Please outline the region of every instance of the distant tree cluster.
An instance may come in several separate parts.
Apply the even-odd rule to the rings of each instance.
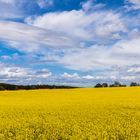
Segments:
[[[95,84],[95,88],[99,88],[103,87],[101,88],[110,87],[126,87],[126,85],[122,84],[119,82],[115,81],[114,84],[109,85],[106,83],[100,84],[99,82],[96,86]]]
[[[10,84],[0,83],[0,91],[5,90],[27,90],[42,89],[66,89],[79,88],[77,87],[68,86],[64,86],[48,85],[16,85]],[[125,84],[121,84],[120,82],[115,81],[114,84],[110,84],[110,85],[107,83],[99,83],[95,85],[95,88],[99,88],[114,87],[126,87],[126,86]],[[135,82],[133,82],[129,85],[132,87],[136,86],[140,86],[140,84]]]
[[[115,81],[114,84],[109,85],[106,83],[99,83],[95,85],[95,88],[99,88],[112,87],[126,87],[126,85],[124,84],[119,83],[121,82]],[[129,85],[132,87],[133,86],[140,86],[140,84],[136,83],[137,82],[133,82]]]
[[[119,83],[121,82],[115,81],[114,84],[111,84],[110,87],[126,87],[126,85],[124,84]]]
[[[99,83],[95,85],[95,88],[106,87],[108,87],[108,84],[106,83],[101,83],[103,84]]]
[[[121,82],[116,81],[115,80],[114,84],[109,85],[106,83],[99,83],[95,85],[95,88],[99,88],[112,87],[126,87],[127,85],[119,83]],[[130,87],[139,86],[140,86],[140,84],[135,82],[131,82],[133,83],[130,83]]]
[[[140,84],[135,82],[133,82],[129,85],[132,86],[140,86]]]
[[[75,87],[67,86],[63,86],[49,85],[14,85],[10,84],[0,83],[0,90],[26,90],[41,89],[64,89],[77,88]]]

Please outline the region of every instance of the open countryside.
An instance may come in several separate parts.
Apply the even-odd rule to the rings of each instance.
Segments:
[[[23,90],[15,91],[0,91],[0,140],[24,140],[26,139],[31,140],[78,140],[82,139],[93,140],[101,140],[105,139],[107,140],[111,139],[118,140],[132,140],[136,140],[140,139],[140,87],[124,87],[120,88],[92,88],[68,89],[38,90],[33,90],[27,91]]]

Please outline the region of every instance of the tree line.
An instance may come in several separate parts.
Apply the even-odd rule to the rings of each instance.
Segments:
[[[109,85],[110,84],[104,83],[99,83],[95,85],[95,88],[100,88],[103,87],[101,88],[110,87],[126,87],[127,85],[119,83],[121,82],[115,81],[114,83]],[[133,86],[140,86],[140,84],[135,82],[134,82],[130,83],[131,88]]]
[[[3,90],[28,90],[43,89],[66,89],[79,88],[77,87],[68,86],[64,86],[48,85],[16,85],[12,84],[0,83],[0,91]],[[95,88],[99,88],[114,87],[125,87],[128,85],[122,84],[119,82],[115,81],[114,84],[110,84],[110,85],[107,83],[99,83],[94,86]],[[129,85],[132,86],[140,86],[140,84],[135,82],[133,82]]]
[[[75,88],[77,87],[67,86],[63,86],[49,85],[17,85],[2,83],[0,83],[0,90],[27,90],[42,89],[68,89]]]

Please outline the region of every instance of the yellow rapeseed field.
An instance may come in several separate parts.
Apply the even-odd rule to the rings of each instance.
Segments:
[[[84,89],[46,90],[19,91],[0,91],[0,140],[70,140],[123,140],[140,140],[140,87],[130,87],[128,88],[114,88],[92,89]]]

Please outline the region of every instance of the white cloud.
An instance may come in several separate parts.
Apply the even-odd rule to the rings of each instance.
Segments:
[[[55,12],[51,13],[47,13],[42,16],[36,17],[31,17],[26,19],[26,22],[29,24],[45,29],[47,29],[64,33],[65,35],[70,37],[74,39],[72,40],[77,40],[81,42],[81,41],[85,42],[90,41],[96,41],[96,42],[107,39],[110,40],[114,39],[115,38],[111,36],[113,36],[117,34],[115,33],[119,34],[119,32],[127,32],[127,29],[124,24],[120,14],[110,11],[102,11],[98,12],[88,13],[82,10],[77,11],[75,10],[71,10],[73,11]]]
[[[27,83],[29,79],[32,83],[35,80],[43,79],[47,79],[48,77],[52,76],[52,73],[47,69],[34,70],[29,68],[25,68],[16,66],[9,66],[5,64],[1,63],[0,64],[0,77],[1,81],[7,81],[14,80],[16,81],[17,79],[17,82],[19,85],[18,81],[22,80],[26,83]]]
[[[52,74],[48,69],[40,69],[42,70],[37,70],[30,75],[34,75],[31,77],[36,78],[40,78],[38,79],[43,78],[47,78],[53,75]]]
[[[96,78],[90,75],[86,75],[86,76],[81,77],[84,79],[91,80],[95,79]]]
[[[105,7],[105,4],[99,3],[100,4],[95,4],[95,0],[88,0],[86,1],[81,3],[81,4],[83,11],[88,12],[93,12],[94,10],[94,13],[96,9],[97,10],[104,8],[102,7]]]
[[[0,2],[5,3],[11,4],[15,3],[16,0],[0,0]]]
[[[136,76],[124,76],[120,78],[122,79],[121,80],[131,81],[135,81],[136,80]]]
[[[41,9],[44,8],[48,7],[53,6],[53,0],[46,0],[48,1],[42,0],[37,0],[37,3]]]
[[[76,73],[70,74],[66,72],[65,73],[61,75],[63,76],[61,77],[66,78],[79,79],[80,78],[78,74]]]
[[[125,66],[130,65],[139,64],[138,57],[139,59],[139,41],[140,43],[139,34],[139,29],[135,27],[134,29],[130,30],[126,25],[125,19],[120,13],[116,13],[111,11],[105,11],[89,13],[82,10],[77,11],[75,10],[71,11],[48,13],[38,17],[31,17],[26,19],[26,23],[31,25],[15,23],[10,22],[0,23],[0,38],[3,40],[8,40],[11,47],[26,52],[41,52],[46,53],[46,59],[44,58],[47,62],[47,52],[46,48],[50,47],[61,48],[59,53],[64,55],[58,56],[54,53],[55,58],[51,55],[52,61],[54,58],[56,63],[64,65],[66,68],[83,71],[87,71],[97,69],[111,68],[111,67],[116,65],[121,66]],[[88,45],[87,41],[91,43],[96,45]],[[70,48],[67,50],[63,50],[62,48]],[[111,43],[105,43],[109,41],[109,39]]]
[[[127,40],[129,39],[119,41],[111,47],[112,46],[102,46],[94,45],[88,48],[85,48],[74,51],[65,52],[64,56],[59,59],[58,58],[58,63],[62,64],[66,67],[70,69],[80,70],[83,71],[87,71],[91,70],[100,69],[110,68],[114,66],[129,66],[137,64],[138,65],[140,64],[139,60],[140,58],[139,54],[140,50],[139,44],[140,44],[140,37]]]
[[[82,7],[84,11],[89,11],[93,6],[93,0],[89,0],[87,1],[83,3],[82,2]]]
[[[97,74],[80,75],[81,74],[75,73],[68,73],[66,72],[60,75],[54,75],[47,69],[37,69],[37,70],[29,68],[25,68],[16,66],[9,66],[5,64],[1,63],[0,64],[0,69],[1,67],[0,74],[0,82],[4,82],[20,84],[51,84],[66,85],[79,86],[83,86],[87,87],[88,86],[94,86],[96,83],[101,82],[101,83],[105,82],[109,83],[117,80],[118,81],[122,82],[129,83],[133,81],[139,81],[140,77],[138,70],[139,68],[138,66],[136,70],[136,66],[132,67],[124,68],[126,69],[121,68],[117,68],[113,70],[114,69],[105,72],[105,71],[100,72]]]
[[[47,29],[64,33],[68,36],[69,34],[72,38],[73,35],[73,39],[77,39],[78,38],[83,39],[87,38],[86,39],[90,38],[90,35],[83,29],[86,27],[83,27],[91,22],[91,17],[85,17],[83,11],[75,11],[74,9],[74,11],[57,13],[48,13],[42,16],[36,18],[35,20],[33,19],[27,23],[38,27]]]
[[[65,73],[59,76],[59,79],[58,77],[53,81],[57,81],[58,80],[67,85],[72,85],[74,84],[76,86],[82,86],[86,87],[89,86],[89,87],[93,86],[98,83],[103,83],[105,82],[110,84],[114,82],[115,81],[120,81],[122,83],[129,84],[134,81],[137,82],[140,80],[140,75],[132,74],[129,73],[129,75],[127,72],[129,68],[128,69],[120,68],[119,70],[117,67],[115,71],[115,69],[110,71],[106,71],[106,72],[104,71],[100,72],[97,74],[95,75],[94,73],[94,76],[89,74],[90,75],[85,75],[83,76],[76,73],[77,74],[73,74]],[[77,77],[76,75],[78,75],[78,79]]]
[[[0,0],[0,18],[2,19],[6,19],[19,18],[23,17],[23,15],[21,11],[17,9],[19,8],[16,6],[16,0]]]
[[[67,37],[66,37],[60,33],[58,33],[45,29],[45,30],[38,28],[34,27],[24,24],[13,22],[0,22],[0,40],[7,41],[9,42],[10,46],[17,49],[22,51],[26,51],[29,52],[38,50],[42,49],[43,51],[43,47],[58,47],[56,48],[63,47],[72,47],[75,43]]]
[[[17,78],[22,78],[26,76],[27,74],[27,70],[19,67],[9,66],[3,65],[5,64],[0,63],[0,79],[4,79]]]
[[[129,10],[139,10],[140,8],[140,0],[126,0],[126,8]]]
[[[120,13],[118,13],[111,11],[106,11],[94,12],[88,13],[82,9],[80,10],[76,10],[60,12],[47,13],[41,16],[31,17],[26,18],[25,22],[28,24],[24,24],[12,22],[0,22],[0,40],[8,41],[10,46],[21,51],[28,52],[38,51],[43,49],[43,53],[44,52],[44,48],[52,47],[59,48],[74,48],[85,47],[89,42],[100,44],[107,44],[113,40],[120,39],[122,36],[121,32],[125,33],[128,31],[126,26],[125,26],[124,22]],[[87,1],[90,2],[92,1]]]
[[[115,51],[111,53],[114,53],[115,55],[115,53],[119,55],[117,56],[123,55],[124,57],[128,57],[127,60],[129,59],[131,60],[127,62],[128,64],[132,62],[130,61],[134,61],[133,59],[136,59],[134,60],[136,61],[132,63],[139,63],[137,59],[138,55],[139,57],[140,46],[139,48],[140,40],[140,35],[139,37],[130,39],[122,40],[116,43],[112,49],[112,51]],[[129,56],[133,56],[133,58],[129,57]]]
[[[0,22],[0,40],[8,41],[10,46],[21,51],[28,52],[38,51],[41,49],[52,47],[59,48],[77,48],[85,46],[81,44],[86,44],[87,42],[106,43],[115,39],[117,39],[121,37],[120,32],[127,32],[127,29],[124,24],[122,18],[121,20],[121,15],[110,11],[110,12],[106,11],[102,12],[86,13],[85,11],[81,10],[78,11],[74,10],[72,11],[67,11],[56,13],[58,12],[44,14],[43,16],[35,17],[29,17],[25,20],[27,24],[23,24],[14,22]],[[99,20],[102,19],[104,20]]]
[[[128,69],[129,70],[126,72],[131,73],[137,74],[135,73],[140,73],[140,67],[130,67],[132,68]]]
[[[137,28],[133,28],[135,29],[131,29],[133,30],[129,32],[128,37],[130,39],[136,39],[140,37],[140,32]]]
[[[88,71],[103,70],[103,73],[94,74],[81,76],[77,73],[73,73],[71,74],[66,72],[60,76],[61,80],[66,79],[65,82],[66,83],[74,81],[78,83],[85,81],[94,81],[118,80],[132,80],[139,79],[139,68],[133,65],[140,65],[139,59],[140,59],[139,53],[140,49],[139,45],[140,43],[139,19],[139,15],[132,17],[130,15],[124,16],[121,12],[117,12],[109,10],[103,10],[100,8],[104,5],[95,5],[92,0],[90,0],[82,4],[82,10],[77,10],[58,12],[52,12],[39,16],[36,15],[27,17],[24,24],[13,22],[4,21],[6,22],[0,22],[0,40],[8,42],[7,44],[9,48],[10,47],[22,52],[26,52],[26,62],[32,63],[27,60],[30,56],[33,60],[32,55],[41,54],[45,55],[38,60],[34,63],[41,63],[44,65],[48,62],[52,63],[53,62],[70,69],[87,72]],[[10,79],[19,78],[23,76],[30,80],[35,79],[47,79],[47,77],[51,77],[52,73],[46,69],[38,70],[33,70],[24,68],[8,66],[7,67],[1,68],[0,77],[5,77],[6,79]],[[4,19],[8,17],[13,18],[23,16],[26,12],[22,5],[24,1],[27,5],[28,0],[20,0],[18,7],[16,4],[17,0],[0,0],[0,18]],[[54,3],[50,0],[46,4],[45,0],[37,0],[35,1],[29,1],[37,4],[39,8],[43,8]],[[139,0],[129,0],[129,8],[137,10],[139,7]],[[4,55],[0,58],[6,60],[11,60],[14,56],[8,56]],[[116,70],[112,69],[117,66],[122,68]],[[110,71],[105,72],[104,69],[111,69],[111,73]],[[51,54],[48,49],[53,48]],[[56,77],[56,81],[60,82],[59,81],[59,77]],[[19,7],[21,7],[21,12],[19,12]],[[29,5],[28,9],[32,8]],[[27,57],[31,52],[32,54]],[[17,59],[17,56],[14,57]],[[136,78],[135,73],[137,76]]]
[[[44,0],[0,0],[0,18],[3,19],[13,19],[17,18],[19,19],[23,19],[28,16],[30,15],[37,14],[37,11],[39,11],[44,8],[45,9],[51,6],[53,6],[53,0],[46,0],[48,1]]]

